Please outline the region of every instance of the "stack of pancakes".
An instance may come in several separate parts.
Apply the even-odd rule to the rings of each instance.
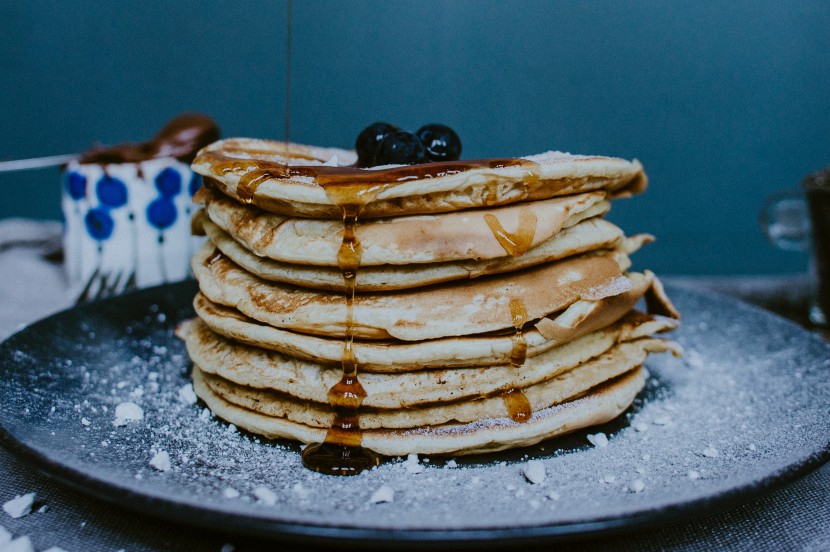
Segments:
[[[197,317],[178,328],[192,359],[194,389],[217,416],[261,435],[356,449],[362,447],[386,456],[445,453],[464,454],[522,446],[614,418],[628,407],[645,382],[643,363],[648,353],[674,350],[673,344],[655,335],[675,327],[677,314],[652,272],[629,272],[630,254],[652,239],[648,234],[629,237],[603,217],[613,198],[643,191],[647,180],[639,163],[614,158],[579,156],[554,152],[518,159],[493,159],[365,169],[354,169],[355,152],[249,139],[228,139],[204,148],[192,165],[206,180],[197,198],[205,207],[194,222],[210,239],[191,261],[201,291],[194,300]],[[651,314],[633,310],[642,297]]]

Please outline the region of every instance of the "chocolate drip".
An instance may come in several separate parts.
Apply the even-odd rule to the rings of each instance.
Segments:
[[[172,157],[188,164],[192,162],[200,149],[219,139],[221,131],[213,120],[202,114],[190,113],[178,116],[170,121],[149,141],[140,143],[126,143],[109,147],[97,147],[81,156],[80,163],[89,164],[100,164],[137,163],[152,159]]]

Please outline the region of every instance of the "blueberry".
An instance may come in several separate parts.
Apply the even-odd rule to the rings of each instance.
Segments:
[[[359,135],[356,141],[355,148],[358,155],[357,167],[370,167],[376,165],[375,158],[380,144],[386,136],[401,129],[384,122],[376,122],[364,129]]]
[[[397,132],[387,135],[380,144],[376,158],[376,164],[380,165],[397,164],[401,165],[423,163],[427,162],[426,149],[421,141],[416,135],[408,131],[397,131]]]
[[[427,156],[430,161],[454,161],[459,159],[462,149],[461,142],[457,134],[450,128],[441,124],[429,124],[420,128],[416,133],[418,137],[425,146]]]

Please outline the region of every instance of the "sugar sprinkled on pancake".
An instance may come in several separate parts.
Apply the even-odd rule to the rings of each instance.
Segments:
[[[631,272],[629,255],[654,238],[645,234],[629,237],[604,218],[611,200],[644,191],[647,179],[638,161],[550,152],[520,158],[450,161],[402,166],[356,168],[354,151],[242,138],[219,141],[201,150],[192,166],[207,182],[196,198],[206,207],[193,221],[210,239],[191,261],[201,291],[193,301],[198,318],[178,327],[193,362],[194,389],[218,416],[263,436],[288,438],[311,444],[302,454],[305,466],[329,474],[357,473],[376,463],[378,454],[439,453],[469,454],[521,446],[612,419],[628,407],[645,380],[644,362],[648,354],[680,350],[658,334],[675,328],[678,315],[653,272]],[[650,315],[633,310],[643,298]]]

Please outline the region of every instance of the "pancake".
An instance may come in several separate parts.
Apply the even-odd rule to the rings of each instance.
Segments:
[[[511,412],[503,392],[495,395],[445,403],[439,403],[401,409],[362,409],[360,419],[361,429],[423,427],[451,423],[467,423],[482,419],[527,416],[531,413],[565,401],[579,395],[600,384],[642,365],[648,354],[668,351],[672,346],[664,340],[647,338],[616,345],[605,353],[555,377],[521,389],[510,389],[510,394],[521,392],[529,407],[529,412]],[[202,371],[201,376],[214,393],[231,403],[267,416],[283,418],[312,427],[327,428],[331,426],[336,415],[329,405],[298,399],[283,393],[239,385],[214,375]]]
[[[365,407],[394,409],[439,402],[453,401],[468,397],[479,397],[510,389],[521,389],[549,379],[607,352],[618,343],[640,339],[642,335],[635,327],[644,321],[636,319],[628,322],[621,322],[596,331],[527,359],[521,367],[510,365],[427,370],[397,373],[361,373],[360,382],[367,395],[361,404]],[[340,381],[342,374],[341,367],[324,365],[275,352],[230,341],[213,332],[199,319],[181,324],[177,333],[184,340],[190,357],[202,370],[239,384],[255,388],[276,390],[303,400],[324,403],[329,401],[328,390]]]
[[[518,423],[508,417],[479,420],[464,424],[455,423],[406,429],[371,429],[362,431],[362,446],[385,456],[404,456],[411,453],[424,454],[451,454],[460,455],[490,452],[535,444],[546,439],[571,432],[581,428],[604,423],[618,416],[627,409],[645,383],[646,373],[643,368],[636,368],[621,376],[599,385],[583,396],[535,412],[527,422]],[[215,393],[203,379],[199,370],[193,370],[193,383],[195,392],[217,416],[239,427],[268,438],[285,438],[307,443],[319,443],[325,441],[327,430],[291,421],[285,418],[267,416],[231,403]]]
[[[353,352],[363,372],[396,372],[423,369],[510,364],[516,342],[516,335],[493,335],[444,338],[418,342],[384,341],[353,341]],[[241,343],[274,350],[288,355],[325,364],[338,364],[342,361],[343,339],[319,337],[284,330],[260,323],[231,308],[215,304],[200,293],[194,298],[194,308],[198,317],[214,331],[230,339]],[[630,274],[635,287],[624,293],[596,301],[580,300],[561,312],[542,319],[525,327],[522,336],[528,358],[615,322],[631,311],[638,299],[643,296],[654,283],[654,276],[638,278]],[[646,320],[639,320],[637,328],[646,328],[648,334],[675,328],[678,323],[663,316]],[[637,314],[628,314],[625,320],[635,321]]]
[[[361,251],[360,261],[361,269],[378,265],[412,265],[464,260],[485,260],[509,257],[523,257],[525,252],[546,242],[562,230],[586,219],[606,213],[610,207],[603,192],[589,193],[488,209],[416,216],[406,216],[360,222],[355,230]],[[254,255],[293,264],[338,267],[338,253],[343,240],[344,224],[339,220],[293,218],[269,213],[205,191],[202,195],[208,218]]]
[[[510,272],[594,250],[620,248],[630,253],[654,238],[647,235],[639,235],[625,238],[619,228],[607,221],[594,217],[562,230],[550,239],[520,255],[482,261],[471,260],[401,266],[373,266],[361,267],[356,276],[356,288],[357,292],[394,291],[457,280]],[[343,277],[340,268],[303,265],[276,261],[255,255],[209,220],[203,219],[199,222],[213,245],[240,267],[262,279],[299,285],[305,287],[334,291],[343,291]]]
[[[280,142],[242,138],[217,141],[199,152],[191,168],[228,196],[244,203],[251,203],[267,211],[288,216],[338,219],[342,217],[342,206],[347,203],[360,204],[362,218],[370,218],[435,213],[537,200],[597,190],[606,190],[612,197],[642,192],[648,181],[639,162],[609,157],[573,155],[560,152],[548,152],[516,159],[465,161],[367,169],[352,168],[357,158],[354,152],[333,148],[320,148]]]
[[[515,328],[514,311],[521,310],[523,321],[533,321],[566,308],[580,299],[595,300],[621,294],[636,286],[623,272],[630,262],[624,251],[578,256],[502,276],[493,276],[465,282],[456,282],[389,294],[362,294],[356,297],[350,314],[342,293],[328,293],[260,279],[237,266],[224,256],[203,249],[193,257],[191,265],[202,293],[215,303],[233,307],[250,317],[275,327],[311,334],[342,337],[351,321],[354,336],[363,339],[395,339],[415,341],[459,335],[470,335]]]

